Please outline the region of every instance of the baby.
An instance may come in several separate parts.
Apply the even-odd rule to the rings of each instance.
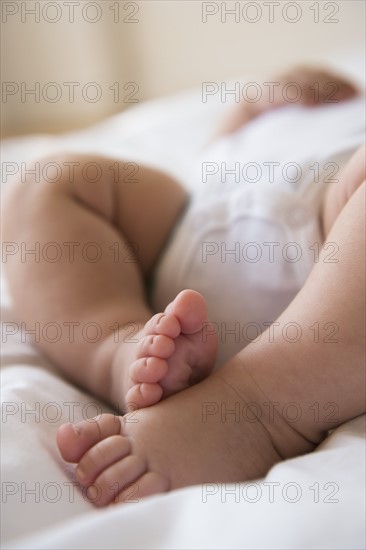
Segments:
[[[331,320],[339,329],[338,340],[323,341],[308,335],[291,344],[274,331],[271,337],[246,346],[212,374],[217,354],[217,334],[210,327],[204,295],[192,289],[183,290],[158,314],[150,309],[146,288],[177,222],[189,209],[187,192],[167,174],[141,165],[134,183],[125,183],[115,160],[93,156],[59,156],[40,160],[41,166],[53,161],[64,168],[58,181],[15,181],[6,199],[4,240],[26,243],[29,250],[36,243],[54,242],[69,246],[70,255],[57,261],[22,261],[18,255],[11,256],[6,263],[10,288],[18,314],[27,324],[56,322],[63,326],[94,324],[101,329],[101,337],[70,339],[66,333],[56,343],[44,338],[37,345],[71,380],[112,405],[121,415],[104,414],[94,420],[60,426],[56,439],[64,460],[77,464],[76,475],[92,502],[99,506],[114,502],[124,502],[196,483],[245,481],[263,476],[276,462],[314,450],[329,429],[365,412],[364,356],[365,232],[364,222],[365,159],[363,147],[356,152],[342,172],[340,181],[329,186],[322,202],[320,222],[324,246],[305,284],[276,320],[282,325],[296,321],[301,327],[323,326]],[[302,89],[302,104],[318,108],[329,94],[325,84],[333,83],[333,101],[342,101],[357,95],[353,85],[334,74],[302,68],[275,79],[280,82],[294,82]],[[287,103],[277,90],[272,100],[239,104],[219,134],[233,133],[255,117]],[[83,245],[93,242],[103,251],[124,250],[123,258],[117,261],[113,253],[105,253],[95,262],[84,260]],[[280,412],[290,403],[296,403],[303,412],[295,424]],[[338,243],[337,263],[324,262],[326,243]],[[336,414],[323,413],[329,403],[337,404]],[[318,82],[319,96],[310,92]],[[93,177],[93,169],[102,174],[102,178]],[[89,162],[89,173],[83,169]]]

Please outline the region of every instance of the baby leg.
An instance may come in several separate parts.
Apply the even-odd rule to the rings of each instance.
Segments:
[[[52,162],[62,170],[57,181],[30,179],[12,182],[12,188],[5,202],[4,239],[28,250],[39,248],[39,257],[29,254],[24,258],[19,254],[9,255],[5,265],[17,313],[29,330],[37,323],[41,327],[38,345],[72,380],[115,405],[124,406],[126,399],[134,402],[134,407],[147,406],[205,376],[213,364],[215,353],[214,339],[203,346],[199,334],[206,317],[205,305],[201,296],[191,290],[183,293],[161,314],[154,317],[146,299],[145,283],[178,217],[186,204],[187,196],[182,187],[166,174],[146,167],[99,157],[62,157],[40,160],[40,174],[46,174],[45,168]],[[60,328],[60,338],[53,342],[44,329],[49,322]],[[55,250],[60,256],[54,261]]]
[[[357,188],[334,222],[319,259],[303,288],[275,323],[263,334],[258,342],[253,342],[218,371],[198,384],[132,416],[117,417],[103,415],[93,423],[84,421],[75,426],[63,425],[58,432],[58,445],[65,460],[78,463],[76,473],[80,483],[89,488],[90,497],[99,506],[113,501],[126,502],[131,494],[136,498],[196,483],[243,481],[263,476],[275,462],[311,451],[324,437],[328,430],[365,412],[365,305],[365,182]],[[338,255],[336,264],[327,262],[327,243],[337,243]],[[295,338],[291,331],[284,337],[283,327],[296,326]]]

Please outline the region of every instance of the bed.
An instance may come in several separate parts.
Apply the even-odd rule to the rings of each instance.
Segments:
[[[4,277],[2,283],[2,464],[2,503],[1,526],[2,547],[8,549],[141,549],[166,548],[321,549],[362,549],[366,545],[365,528],[365,416],[359,417],[335,429],[313,453],[286,461],[273,467],[264,478],[248,483],[194,486],[122,505],[97,510],[84,497],[73,478],[73,466],[62,461],[55,444],[55,433],[61,423],[93,416],[108,409],[94,397],[82,392],[60,376],[56,368],[31,345],[13,311]],[[190,166],[217,126],[217,122],[230,106],[221,102],[219,96],[203,104],[200,90],[193,90],[167,98],[146,102],[90,128],[59,136],[39,135],[5,140],[2,145],[2,186],[9,184],[8,174],[38,156],[65,150],[79,152],[94,152],[147,163],[169,171],[189,187],[191,180]],[[337,64],[362,84],[362,64],[345,59]],[[358,98],[352,112],[363,114],[363,98]],[[281,113],[272,113],[273,124]]]

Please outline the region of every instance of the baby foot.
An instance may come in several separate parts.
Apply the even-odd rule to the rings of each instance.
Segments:
[[[258,396],[246,391],[251,385],[250,378],[241,386],[236,379],[226,375],[222,368],[219,374],[211,375],[202,382],[151,407],[131,413],[123,417],[104,414],[96,419],[81,422],[75,425],[65,424],[58,430],[57,441],[63,458],[69,462],[77,462],[76,476],[91,501],[99,507],[114,502],[136,502],[143,497],[189,485],[206,483],[243,481],[261,477],[278,461],[313,449],[314,445],[287,424],[282,417],[272,424],[261,418],[254,422],[252,414],[248,422],[244,414],[237,415],[232,412],[258,400]]]
[[[112,373],[115,392],[114,398],[119,401],[121,382],[125,394],[124,401],[128,411],[149,406],[204,379],[211,371],[216,358],[217,348],[217,336],[207,329],[208,324],[206,303],[202,295],[192,290],[184,290],[177,295],[173,302],[168,305],[164,312],[154,315],[136,335],[137,343],[129,353],[126,360],[126,344],[122,345],[113,358]]]

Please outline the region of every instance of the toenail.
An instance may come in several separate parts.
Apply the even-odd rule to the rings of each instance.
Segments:
[[[90,485],[87,490],[87,495],[90,500],[95,501],[98,496],[99,492],[95,484]]]
[[[85,472],[83,468],[79,465],[78,465],[76,470],[76,474],[77,478],[81,481],[85,478]]]
[[[163,312],[162,315],[161,313],[157,321],[157,325],[159,325],[159,324],[165,315],[164,314]]]
[[[81,428],[81,422],[80,422],[76,424],[69,424],[73,427],[72,428],[77,435],[80,436],[82,431]]]

